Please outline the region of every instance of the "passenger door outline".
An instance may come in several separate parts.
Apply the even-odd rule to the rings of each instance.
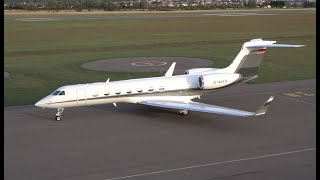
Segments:
[[[86,103],[86,94],[84,89],[78,89],[77,92],[77,104],[80,105],[85,105]]]

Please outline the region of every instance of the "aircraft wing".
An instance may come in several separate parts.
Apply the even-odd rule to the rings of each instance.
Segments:
[[[234,109],[223,107],[212,105],[202,103],[194,102],[187,102],[189,103],[179,101],[161,100],[157,100],[143,101],[138,104],[142,104],[157,107],[175,109],[182,110],[186,110],[202,112],[218,114],[236,116],[244,117],[253,116],[264,115],[267,110],[268,106],[269,106],[273,99],[273,95],[255,112],[251,112]]]

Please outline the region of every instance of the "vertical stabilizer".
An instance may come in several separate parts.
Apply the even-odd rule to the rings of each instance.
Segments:
[[[259,67],[262,61],[264,54],[265,53],[267,48],[276,47],[300,47],[304,45],[295,45],[277,44],[273,44],[277,42],[275,41],[265,41],[261,39],[252,39],[251,41],[244,43],[239,53],[230,65],[224,69],[224,72],[231,73],[238,73],[242,75],[242,77],[247,78],[253,77],[253,76],[257,75]]]

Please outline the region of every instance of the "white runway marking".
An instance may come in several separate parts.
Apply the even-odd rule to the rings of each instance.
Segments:
[[[203,14],[201,15],[208,16],[254,16],[259,15],[257,16],[272,15],[276,15],[274,14],[270,14],[254,13],[223,13],[219,14]]]
[[[306,88],[304,89],[298,89],[290,90],[284,91],[286,90],[273,91],[269,91],[258,93],[248,93],[240,94],[232,95],[228,95],[217,97],[215,97],[216,99],[219,98],[237,97],[245,96],[256,95],[264,94],[279,93],[283,93],[289,91],[296,91],[311,90],[315,90],[315,88]]]
[[[315,104],[304,101],[295,99],[293,98],[285,97],[287,96],[277,95],[280,97],[284,98],[298,102],[311,105],[315,105]]]
[[[136,66],[162,66],[167,64],[166,62],[156,61],[145,61],[143,62],[137,62],[131,63],[131,65]]]
[[[211,166],[225,164],[237,162],[250,160],[259,159],[277,156],[282,156],[284,155],[298,153],[302,152],[313,151],[317,149],[315,148],[308,148],[310,149],[305,149],[293,151],[284,152],[282,153],[278,153],[266,155],[252,157],[225,161],[212,163],[197,165],[184,167],[171,169],[164,170],[160,171],[156,171],[147,173],[131,175],[127,176],[117,177],[106,179],[104,180],[109,180],[126,179],[131,178],[144,176],[157,174],[169,172],[178,171],[184,170],[197,168]]]
[[[51,18],[23,18],[19,19],[15,19],[15,20],[20,21],[32,22],[41,21],[52,21],[59,20],[61,19]]]

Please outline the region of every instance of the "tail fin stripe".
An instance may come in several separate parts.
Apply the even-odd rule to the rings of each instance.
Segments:
[[[266,49],[261,49],[257,51],[257,54],[261,54],[265,53]]]

